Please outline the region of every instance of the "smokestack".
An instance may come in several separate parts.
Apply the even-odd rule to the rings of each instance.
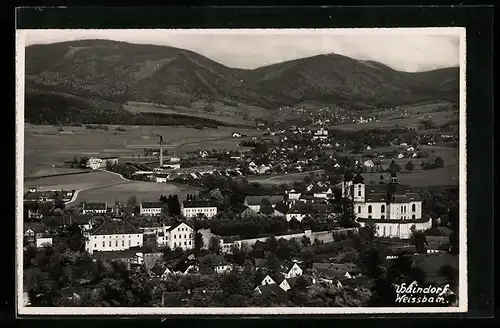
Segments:
[[[163,166],[163,138],[162,136],[158,136],[160,137],[160,168],[164,167]]]

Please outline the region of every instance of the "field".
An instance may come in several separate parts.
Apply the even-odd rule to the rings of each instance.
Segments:
[[[459,184],[459,165],[453,165],[451,166],[430,170],[408,173],[402,172],[398,174],[398,179],[399,183],[409,185],[415,187],[442,186],[451,186]],[[264,184],[286,184],[303,181],[304,177],[310,173],[303,173],[274,176],[256,176],[247,178],[249,182],[256,182]],[[365,183],[370,184],[375,184],[379,183],[381,173],[363,173]],[[388,179],[388,173],[384,174],[386,179]]]
[[[134,113],[148,113],[146,112],[156,113],[177,114],[210,119],[232,124],[239,124],[252,125],[252,120],[244,120],[244,115],[248,115],[250,117],[264,117],[269,116],[270,112],[254,106],[243,104],[228,105],[218,101],[212,104],[209,104],[205,101],[199,101],[195,103],[190,107],[182,106],[169,106],[157,105],[150,103],[129,101],[124,107],[125,110]]]
[[[405,127],[418,129],[420,126],[420,121],[424,119],[431,119],[437,126],[452,121],[459,120],[459,111],[453,111],[448,103],[435,103],[433,104],[423,104],[404,107],[397,111],[377,112],[379,122],[356,123],[352,123],[332,126],[332,128],[349,131],[354,131],[366,129],[372,129],[376,128],[383,129],[389,129],[397,127]]]
[[[167,195],[172,194],[177,194],[180,200],[184,200],[187,193],[193,193],[197,190],[194,188],[165,183],[160,183],[136,181],[131,181],[122,183],[100,188],[93,189],[80,192],[75,205],[83,201],[102,201],[112,205],[117,201],[124,203],[133,196],[137,197],[138,201],[154,201],[158,200],[161,194]]]
[[[115,174],[103,171],[89,171],[89,173],[60,176],[46,177],[28,181],[25,181],[24,188],[26,193],[29,188],[37,188],[40,190],[63,189],[74,189],[78,191],[76,199],[70,203],[71,206],[79,204],[83,201],[104,201],[111,205],[116,201],[125,202],[133,196],[136,196],[139,201],[158,200],[161,194],[177,194],[180,199],[185,199],[186,193],[194,193],[196,189],[194,188],[165,183],[161,184],[152,182],[132,181],[126,180]]]
[[[89,173],[75,174],[71,175],[47,177],[26,181],[24,184],[25,192],[29,188],[36,188],[40,190],[63,189],[73,189],[77,190],[90,188],[94,188],[100,186],[105,186],[117,183],[121,183],[125,182],[120,176],[100,171],[89,171]]]
[[[42,175],[37,171],[49,169],[75,157],[88,156],[119,156],[121,160],[138,159],[143,155],[143,149],[159,147],[158,135],[163,135],[166,150],[181,156],[183,152],[193,150],[197,147],[201,149],[234,149],[242,139],[230,137],[233,132],[237,132],[247,135],[260,135],[259,131],[238,128],[220,127],[216,129],[197,129],[178,126],[121,126],[126,131],[116,131],[117,126],[110,126],[108,131],[101,129],[87,129],[83,127],[63,127],[64,132],[57,132],[59,127],[25,124],[25,177],[35,174]],[[188,143],[194,145],[184,149],[179,147]],[[215,143],[214,139],[226,140]]]

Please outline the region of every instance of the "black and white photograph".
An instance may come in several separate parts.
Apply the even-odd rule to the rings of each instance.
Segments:
[[[16,225],[17,305],[19,314],[142,314],[163,315],[409,313],[467,312],[467,294],[465,28],[364,29],[28,29],[16,31]]]

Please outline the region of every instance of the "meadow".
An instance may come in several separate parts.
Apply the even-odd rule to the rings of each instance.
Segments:
[[[97,201],[106,202],[109,204],[113,204],[117,201],[125,204],[131,197],[135,196],[138,201],[157,201],[162,194],[164,195],[177,194],[181,201],[185,199],[188,193],[194,193],[197,189],[191,187],[171,184],[167,183],[160,183],[136,181],[130,181],[122,183],[116,184],[83,191],[79,193],[74,205],[80,204],[83,201]]]
[[[189,107],[176,105],[172,106],[157,105],[152,103],[129,101],[124,107],[125,110],[134,113],[161,113],[186,115],[215,120],[226,123],[233,124],[239,124],[252,125],[252,121],[243,119],[245,114],[252,117],[264,117],[269,116],[270,112],[257,107],[244,104],[227,105],[219,101],[210,104],[200,99]]]
[[[353,123],[337,125],[332,126],[332,128],[348,131],[356,131],[365,129],[390,129],[398,127],[405,127],[417,129],[421,126],[420,121],[424,119],[430,119],[437,125],[441,125],[459,119],[459,112],[451,109],[451,104],[444,102],[443,103],[421,104],[403,107],[397,111],[385,111],[373,112],[378,115],[378,122],[357,123]]]
[[[416,187],[443,186],[453,186],[458,185],[460,180],[459,175],[459,164],[453,165],[441,168],[423,171],[418,171],[410,173],[406,172],[402,172],[398,173],[398,179],[399,183]],[[301,182],[309,173],[304,172],[297,174],[283,175],[268,177],[270,176],[255,176],[247,178],[249,182],[257,182],[263,184],[289,184],[295,182]],[[378,184],[382,173],[363,173],[365,183],[370,184]],[[388,173],[383,173],[385,179],[388,179]]]
[[[55,165],[61,165],[64,161],[83,156],[117,156],[126,160],[143,154],[143,149],[159,147],[158,135],[163,135],[165,148],[169,152],[175,152],[179,155],[186,151],[193,150],[190,146],[187,150],[178,147],[186,143],[197,143],[197,148],[220,149],[227,149],[236,147],[242,139],[230,137],[233,132],[237,132],[248,135],[256,135],[257,131],[239,128],[223,127],[216,129],[205,128],[201,130],[179,126],[120,126],[124,131],[117,131],[118,126],[108,125],[108,131],[101,129],[87,129],[83,127],[64,127],[62,132],[58,131],[59,127],[54,126],[25,124],[24,157],[26,177],[36,174],[44,175],[36,171],[50,169]],[[213,139],[228,139],[223,142],[214,142]]]
[[[127,182],[120,177],[120,176],[106,172],[100,171],[89,171],[88,173],[76,174],[61,176],[52,176],[25,181],[24,184],[25,193],[30,188],[36,188],[40,190],[74,189],[77,190],[91,188],[95,188],[99,186],[105,186],[113,184]]]

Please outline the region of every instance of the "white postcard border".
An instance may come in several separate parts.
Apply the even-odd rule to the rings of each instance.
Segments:
[[[18,315],[82,315],[86,316],[95,315],[157,315],[161,316],[178,315],[281,315],[316,315],[339,314],[381,314],[460,313],[467,312],[468,307],[467,250],[467,215],[466,132],[466,30],[462,27],[440,28],[371,28],[327,29],[189,29],[162,29],[162,33],[183,34],[230,34],[243,33],[304,34],[326,33],[331,34],[408,34],[455,35],[460,37],[460,125],[459,150],[460,181],[459,185],[460,197],[459,216],[460,220],[459,273],[459,307],[426,307],[356,308],[303,307],[231,308],[180,308],[160,307],[142,308],[112,307],[108,308],[96,307],[72,307],[64,308],[42,307],[27,307],[23,305],[23,216],[24,154],[24,131],[25,39],[26,35],[31,30],[16,30],[16,209],[16,299]],[[158,32],[158,29],[147,29],[152,32]]]

